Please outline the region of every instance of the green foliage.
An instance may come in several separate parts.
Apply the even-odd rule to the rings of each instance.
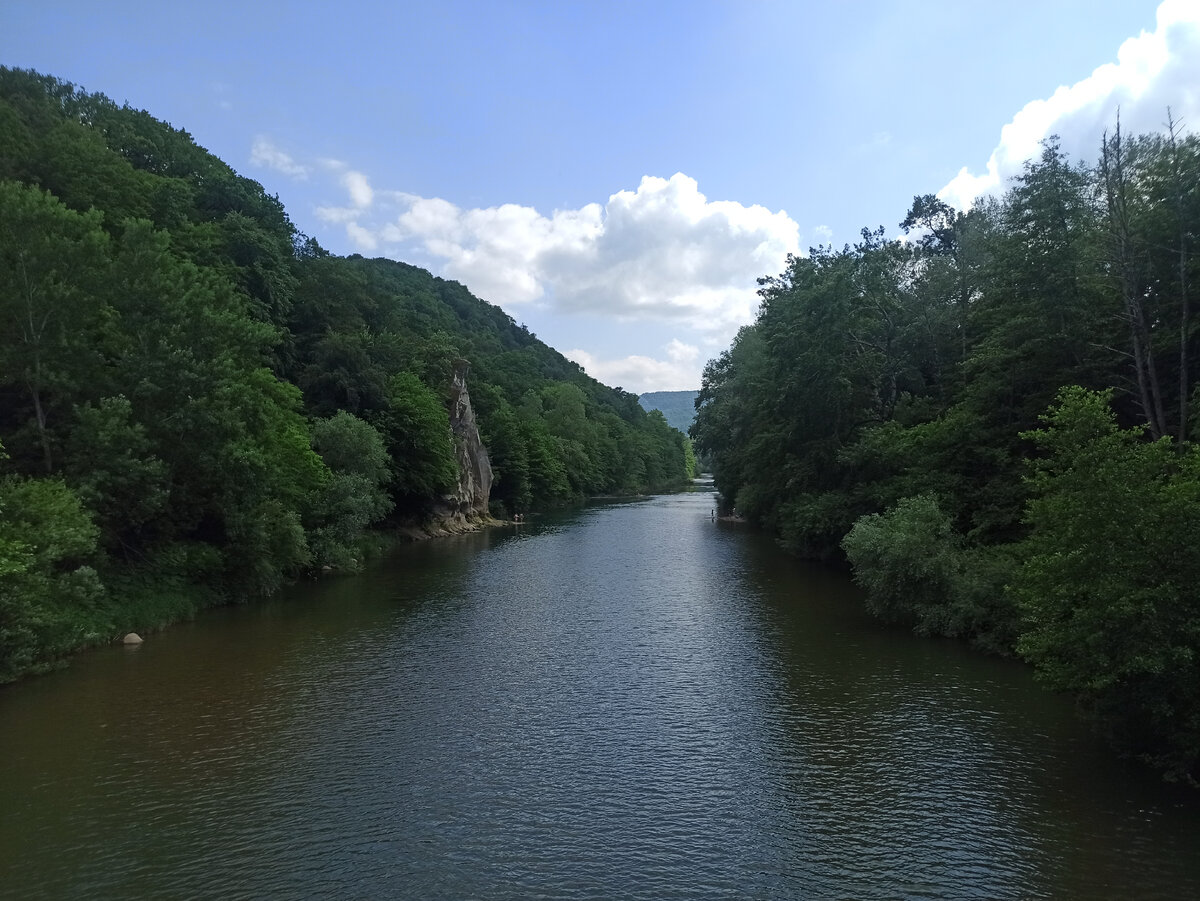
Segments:
[[[313,565],[353,566],[358,556],[356,544],[367,528],[387,515],[393,505],[385,489],[390,478],[389,459],[383,437],[374,427],[342,410],[332,417],[312,423],[313,445],[329,469],[330,477],[317,491],[307,518]]]
[[[524,445],[528,462],[530,489],[533,496],[547,499],[550,503],[563,502],[571,498],[572,493],[565,464],[560,455],[560,446],[541,418],[525,418],[519,422],[520,439]]]
[[[112,552],[142,544],[140,532],[163,513],[169,499],[168,473],[166,464],[154,454],[146,428],[134,420],[130,401],[124,396],[102,398],[97,404],[88,403],[75,408],[75,422],[65,438],[63,473],[100,527],[102,544]]]
[[[340,411],[328,419],[314,421],[312,428],[312,444],[332,472],[358,475],[377,485],[383,484],[389,476],[389,458],[381,435],[371,425],[344,411]]]
[[[474,297],[462,286],[393,260],[333,257],[294,229],[278,199],[152,115],[38,73],[0,67],[0,415],[12,476],[4,484],[7,524],[0,532],[0,679],[38,668],[71,647],[110,638],[121,630],[155,628],[210,604],[273,591],[291,576],[317,565],[354,565],[368,529],[388,516],[420,517],[458,486],[458,464],[449,426],[450,378],[462,359],[471,359],[478,425],[492,446],[497,502],[507,513],[567,502],[587,494],[645,490],[679,484],[688,472],[684,437],[641,409],[633,395],[600,385],[498,308]],[[48,543],[70,534],[88,535],[86,560]],[[56,509],[55,521],[35,512]]]
[[[87,638],[92,609],[103,597],[103,587],[90,563],[96,550],[97,530],[78,498],[62,481],[8,476],[0,480],[0,682],[9,681],[26,671],[42,668]]]
[[[684,459],[685,474],[687,479],[693,479],[697,476],[699,472],[697,460],[694,453],[693,445],[690,439],[685,438],[682,444]]]
[[[373,416],[373,424],[384,437],[392,457],[392,477],[390,488],[393,498],[411,507],[451,491],[457,482],[458,470],[446,410],[438,396],[412,373],[401,372],[392,376],[389,383],[387,408]]]
[[[1140,429],[1120,429],[1109,407],[1112,392],[1090,392],[1075,387],[1063,389],[1040,429],[1028,435],[1046,454],[1032,465],[1028,554],[1012,586],[1026,621],[1018,648],[1049,686],[1075,693],[1099,714],[1123,748],[1153,757],[1178,775],[1200,776],[1200,524],[1200,447],[1177,451],[1168,439],[1146,442]]]
[[[666,391],[643,393],[639,398],[639,403],[648,411],[656,409],[662,412],[668,424],[683,433],[687,433],[695,419],[695,400],[700,392],[694,391]]]
[[[19,459],[39,461],[43,474],[55,471],[55,433],[70,412],[69,398],[76,392],[87,389],[99,371],[108,334],[106,308],[92,299],[105,271],[108,255],[108,238],[100,228],[100,215],[73,213],[51,195],[35,187],[0,182],[0,319],[8,336],[0,345],[0,375],[9,398],[10,449]]]
[[[884,514],[873,514],[860,518],[841,542],[855,570],[855,578],[867,591],[867,606],[873,613],[889,621],[908,622],[925,634],[937,634],[944,630],[944,611],[953,593],[961,564],[962,540],[954,532],[950,521],[931,495],[921,495],[903,500]]]
[[[1013,605],[1005,595],[1004,586],[1011,569],[1011,559],[1003,552],[969,549],[932,494],[906,498],[884,513],[860,517],[841,543],[854,569],[855,580],[865,588],[867,609],[884,620],[911,625],[918,634],[968,637],[994,652],[1007,653],[1013,650],[1017,626]]]
[[[494,472],[494,478],[491,497],[500,507],[499,514],[525,513],[530,510],[533,502],[530,454],[520,417],[494,388],[495,397],[486,401],[491,408],[482,428],[482,437],[488,449]]]
[[[1193,772],[1200,751],[1195,644],[1193,490],[1197,346],[1189,298],[1200,264],[1192,246],[1200,221],[1200,138],[1173,127],[1166,136],[1104,137],[1099,170],[1070,163],[1052,137],[1000,199],[985,199],[963,214],[930,195],[917,196],[901,225],[911,236],[903,245],[868,229],[853,247],[815,249],[775,277],[762,278],[757,320],[706,368],[692,432],[699,454],[711,464],[723,500],[798,555],[829,560],[844,552],[875,613],[926,633],[963,636],[994,652],[1021,648],[1049,684],[1079,695],[1121,743],[1178,772]],[[1150,437],[1173,436],[1175,442],[1153,443],[1115,423],[1144,424]],[[1067,385],[1083,385],[1058,398],[1046,428],[1038,429],[1040,415]],[[1038,453],[1049,458],[1026,480],[1026,459]],[[1084,390],[1109,389],[1116,419],[1103,399]]]

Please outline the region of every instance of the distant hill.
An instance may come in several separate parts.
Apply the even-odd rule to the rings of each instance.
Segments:
[[[661,411],[671,427],[678,429],[686,434],[695,417],[694,402],[699,392],[695,390],[689,391],[673,391],[651,392],[640,395],[639,402],[646,411],[657,409]]]

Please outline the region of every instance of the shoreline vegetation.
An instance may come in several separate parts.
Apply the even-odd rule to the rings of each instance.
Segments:
[[[1046,687],[1071,695],[1116,749],[1194,787],[1200,780],[1200,346],[1193,309],[1200,266],[1200,141],[1165,112],[1163,132],[1129,137],[1114,120],[1091,162],[1071,161],[1051,137],[1001,196],[983,196],[970,211],[955,210],[933,195],[918,196],[900,223],[904,238],[865,228],[854,246],[813,248],[776,276],[761,278],[758,316],[705,371],[692,437],[724,500],[796,556],[850,567],[873,615],[923,634],[958,637],[987,652],[1021,657]]]
[[[417,267],[381,258],[337,257],[297,230],[278,199],[197,145],[189,134],[144,112],[36,72],[0,67],[0,347],[0,684],[56,666],[76,650],[158,630],[208,607],[271,595],[291,580],[357,567],[364,556],[400,535],[442,534],[574,503],[594,494],[648,492],[686,481],[695,465],[689,440],[629,392],[600,384],[497,307]]]
[[[294,226],[279,200],[152,114],[33,71],[0,67],[0,463],[0,685],[56,666],[80,649],[158,630],[208,607],[266,597],[297,578],[353,569],[390,541],[516,519],[597,496],[635,496],[686,483],[702,460],[723,500],[717,514],[770,531],[790,554],[851,567],[872,614],[927,635],[946,635],[1028,661],[1048,688],[1071,694],[1118,750],[1186,783],[1200,783],[1200,345],[1194,316],[1200,215],[1200,141],[1170,117],[1162,134],[1126,136],[1115,121],[1089,163],[1070,161],[1051,138],[1003,194],[959,212],[932,195],[915,196],[896,240],[881,226],[841,249],[817,247],[761,281],[758,316],[705,371],[689,439],[627,391],[602,385],[506,314],[455,283],[392,259],[334,256]]]

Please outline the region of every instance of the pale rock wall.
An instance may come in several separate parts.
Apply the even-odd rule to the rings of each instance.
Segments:
[[[467,379],[470,367],[468,362],[462,359],[455,361],[451,385],[451,401],[449,419],[459,471],[459,480],[456,490],[442,499],[452,516],[472,519],[488,517],[488,504],[493,475],[488,453],[479,433],[467,386]]]

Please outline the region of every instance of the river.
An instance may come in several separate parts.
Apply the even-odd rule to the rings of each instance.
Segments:
[[[1063,700],[1039,689],[1024,666],[881,626],[863,615],[855,588],[841,575],[792,561],[759,535],[711,519],[712,493],[700,491],[604,504],[510,528],[404,546],[358,575],[302,584],[270,602],[213,611],[131,648],[109,647],[78,657],[69,669],[0,690],[0,898],[545,898],[578,899],[757,898],[1200,898],[1200,806],[1195,795],[1112,758]]]

